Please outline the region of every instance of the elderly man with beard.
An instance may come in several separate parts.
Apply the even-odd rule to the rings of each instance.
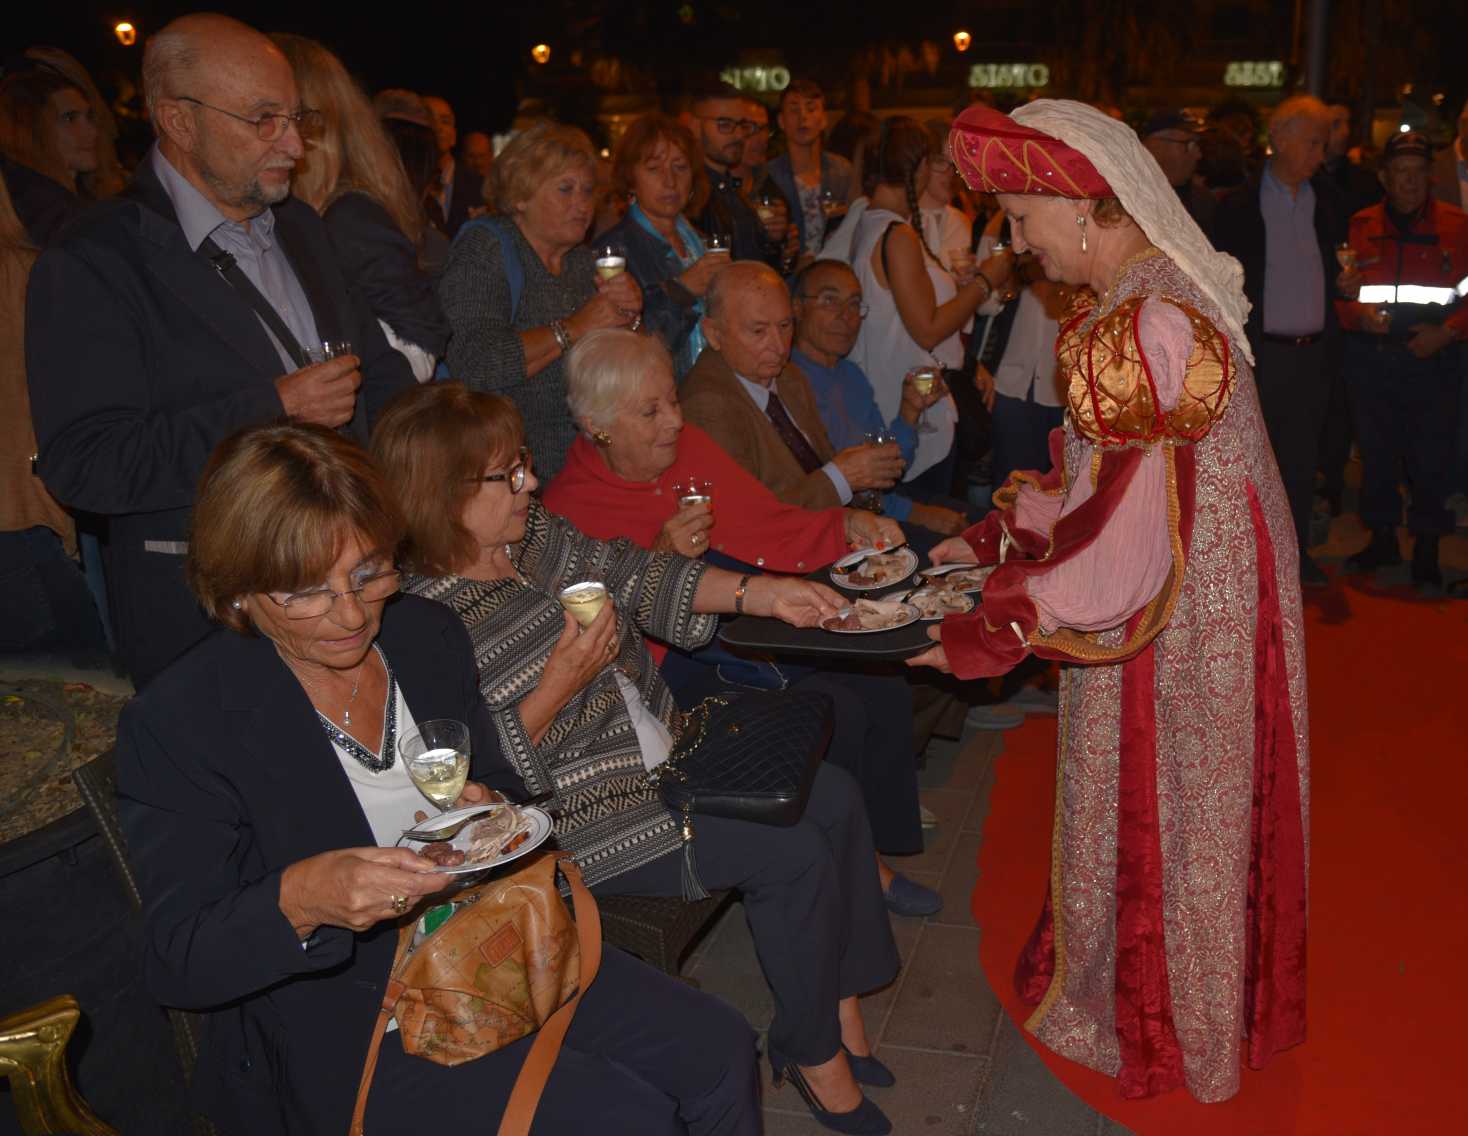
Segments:
[[[368,306],[347,286],[317,212],[290,197],[292,171],[302,156],[315,114],[300,104],[291,66],[267,37],[225,16],[195,15],[176,20],[151,38],[144,59],[145,96],[158,141],[139,167],[129,192],[95,208],[38,259],[27,299],[27,369],[40,455],[39,471],[51,493],[68,506],[101,514],[108,520],[106,555],[109,597],[121,657],[139,686],[210,631],[210,625],[185,588],[183,568],[196,483],[216,443],[244,427],[283,417],[336,428],[365,443],[372,413],[393,394],[414,382],[406,362],[389,346]],[[324,342],[339,344],[325,361]]]

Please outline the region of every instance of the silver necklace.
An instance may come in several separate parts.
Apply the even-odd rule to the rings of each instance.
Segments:
[[[349,728],[352,724],[351,717],[351,707],[358,694],[362,674],[372,654],[370,650],[357,668],[350,696],[344,707],[342,717],[342,725]],[[322,698],[322,692],[311,679],[291,668],[314,695]]]

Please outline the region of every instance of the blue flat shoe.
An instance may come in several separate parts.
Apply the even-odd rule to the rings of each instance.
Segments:
[[[896,1084],[896,1077],[886,1065],[873,1055],[862,1056],[854,1055],[843,1043],[842,1048],[846,1055],[854,1077],[858,1083],[874,1087],[890,1087]]]
[[[943,907],[942,897],[934,890],[917,883],[900,874],[896,874],[884,894],[884,899],[888,910],[895,914],[910,917],[919,917],[937,914]]]
[[[877,1105],[863,1095],[860,1104],[853,1110],[842,1113],[831,1113],[826,1110],[805,1078],[798,1065],[785,1059],[772,1048],[767,1051],[777,1088],[788,1081],[794,1086],[818,1124],[829,1130],[849,1136],[888,1136],[892,1131],[891,1122]]]

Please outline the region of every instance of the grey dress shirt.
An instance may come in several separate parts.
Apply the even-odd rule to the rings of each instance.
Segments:
[[[1266,256],[1262,320],[1265,333],[1292,336],[1313,335],[1325,328],[1325,273],[1315,226],[1316,193],[1308,180],[1300,183],[1294,194],[1273,175],[1272,164],[1266,164],[1260,184],[1260,204],[1266,231]]]
[[[196,252],[206,236],[234,256],[242,271],[278,313],[301,347],[309,351],[321,343],[311,306],[286,255],[274,239],[275,214],[268,208],[245,223],[229,220],[173,166],[155,144],[150,157],[155,172],[172,203],[189,247]],[[286,374],[298,370],[298,364],[261,319],[261,323],[281,358]]]

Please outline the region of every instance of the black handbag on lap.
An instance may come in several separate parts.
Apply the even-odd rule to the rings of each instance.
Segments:
[[[668,759],[649,774],[667,805],[681,815],[683,821],[684,895],[689,900],[708,895],[698,880],[693,859],[693,816],[697,814],[790,827],[802,818],[819,763],[823,759],[832,731],[833,704],[830,696],[817,692],[781,690],[756,692],[733,698],[713,695],[687,714],[684,729]]]

